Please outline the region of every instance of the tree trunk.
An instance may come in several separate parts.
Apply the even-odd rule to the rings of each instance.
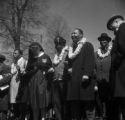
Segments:
[[[20,49],[20,39],[21,38],[17,37],[15,38],[14,39],[14,45],[15,49]]]

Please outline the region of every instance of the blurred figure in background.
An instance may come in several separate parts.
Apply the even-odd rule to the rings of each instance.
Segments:
[[[16,102],[16,99],[17,95],[20,82],[20,75],[25,73],[26,66],[27,62],[23,57],[22,55],[22,51],[18,49],[15,49],[13,53],[13,62],[11,66],[11,73],[13,74],[12,77],[10,84],[10,98],[11,110],[14,115],[15,116],[11,115],[14,117],[18,118],[20,116],[20,112],[22,112],[18,109],[20,109],[19,107],[19,103]]]
[[[0,119],[3,120],[7,120],[7,115],[9,107],[9,86],[11,78],[10,70],[10,66],[9,66],[5,64],[4,63],[4,62],[6,59],[4,55],[0,55]]]

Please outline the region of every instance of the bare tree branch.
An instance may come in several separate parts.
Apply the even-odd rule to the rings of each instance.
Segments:
[[[23,15],[24,12],[26,7],[27,7],[29,0],[25,0],[25,1],[21,8],[22,12]]]
[[[0,33],[0,37],[2,37],[8,39],[9,39],[9,36],[4,34],[5,33]]]
[[[3,18],[0,18],[1,23],[5,26],[12,36],[13,36],[13,32],[11,28],[12,28],[9,23],[8,21]]]

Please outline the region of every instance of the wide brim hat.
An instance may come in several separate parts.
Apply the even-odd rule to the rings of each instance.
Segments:
[[[101,36],[98,37],[99,42],[100,41],[104,41],[104,40],[108,42],[112,41],[111,40],[111,36],[110,38],[107,33],[102,33]]]
[[[124,20],[124,17],[120,15],[116,15],[112,16],[108,21],[107,24],[107,28],[108,30],[112,30],[112,26],[111,26],[114,20],[120,18],[122,20]]]
[[[6,57],[4,55],[0,54],[0,61],[2,62],[6,60]]]

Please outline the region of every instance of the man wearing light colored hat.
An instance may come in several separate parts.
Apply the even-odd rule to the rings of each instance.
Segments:
[[[111,55],[111,75],[110,79],[111,83],[111,94],[115,101],[116,101],[117,105],[118,108],[119,106],[121,113],[122,111],[122,119],[125,120],[125,26],[124,17],[120,15],[116,15],[112,17],[108,20],[107,25],[107,29],[113,31],[114,31],[115,35],[115,39],[114,41],[112,50]],[[119,112],[116,112],[117,116],[119,116]],[[116,118],[116,120],[120,119],[121,118]]]

